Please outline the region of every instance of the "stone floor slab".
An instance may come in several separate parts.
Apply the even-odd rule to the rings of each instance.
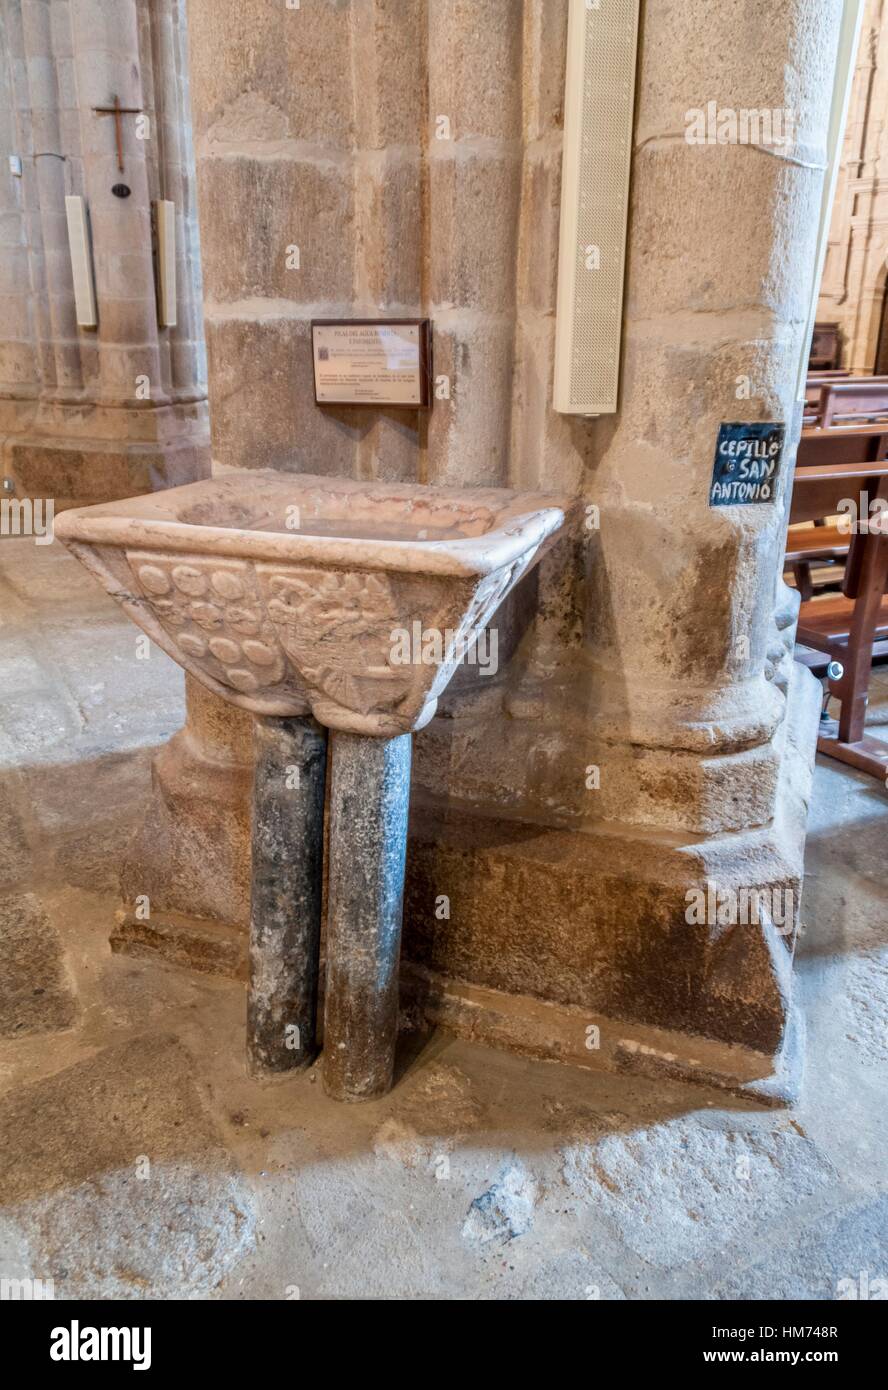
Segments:
[[[173,1037],[149,1036],[100,1051],[95,1057],[12,1093],[0,1103],[0,1191],[6,1228],[21,1231],[35,1262],[34,1277],[52,1277],[57,1297],[93,1298],[182,1297],[208,1294],[254,1244],[255,1220],[249,1189],[235,1173],[191,1078],[195,1062]]]
[[[65,972],[61,939],[37,899],[31,893],[0,898],[0,1036],[11,1038],[72,1027],[77,1015],[77,1005]]]
[[[888,1195],[873,1202],[864,1203],[847,1212],[833,1215],[786,1247],[777,1248],[764,1260],[739,1273],[733,1274],[717,1286],[711,1296],[718,1299],[888,1301]]]

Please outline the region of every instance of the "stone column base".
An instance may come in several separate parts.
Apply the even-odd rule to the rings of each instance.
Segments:
[[[596,833],[555,830],[458,811],[417,808],[412,820],[405,903],[404,950],[413,997],[426,1017],[481,1041],[594,1066],[658,1070],[700,1080],[787,1098],[797,1082],[798,1033],[789,1027],[793,953],[798,926],[807,810],[820,708],[819,686],[807,670],[795,666],[789,685],[775,820],[759,829],[693,839],[609,825]],[[756,889],[758,908],[742,894]]]
[[[14,482],[16,498],[53,499],[56,511],[144,494],[195,481],[210,475],[210,440],[187,436],[177,443],[111,441],[105,440],[38,438],[13,438],[6,441],[3,452],[3,474]]]
[[[693,1035],[594,1014],[580,1007],[555,1004],[526,995],[512,995],[444,978],[406,961],[401,972],[402,1009],[416,1028],[432,1023],[469,1040],[530,1057],[584,1068],[706,1085],[770,1106],[791,1105],[800,1093],[804,1059],[804,1017],[791,1006],[782,1043],[774,1054]]]

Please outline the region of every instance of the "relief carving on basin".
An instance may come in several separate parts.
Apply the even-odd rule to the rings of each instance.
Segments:
[[[285,716],[312,713],[325,726],[388,738],[424,726],[459,659],[465,634],[482,629],[512,587],[563,526],[569,501],[540,494],[358,483],[348,480],[258,471],[231,474],[144,497],[64,512],[54,530],[159,646],[215,693],[256,713]],[[414,624],[451,635],[441,664],[401,663],[394,634],[414,631]]]

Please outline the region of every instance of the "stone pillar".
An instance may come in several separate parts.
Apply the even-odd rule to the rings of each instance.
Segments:
[[[83,379],[70,264],[64,200],[67,186],[60,108],[70,103],[74,74],[73,61],[60,15],[55,18],[56,43],[53,39],[53,21],[49,6],[39,0],[22,0],[21,17],[29,83],[30,145],[33,150],[33,174],[39,211],[39,234],[44,278],[44,377],[41,399],[44,404],[76,398]],[[48,61],[55,48],[57,64]]]
[[[785,3],[768,9],[768,21],[754,37],[745,25],[745,5],[702,27],[691,10],[658,3],[647,7],[637,107],[620,413],[593,431],[589,494],[600,507],[601,523],[590,548],[586,640],[591,678],[587,700],[591,731],[609,744],[622,741],[634,754],[613,780],[625,820],[670,825],[681,832],[735,830],[769,823],[775,815],[785,700],[765,674],[784,541],[783,506],[710,509],[708,499],[716,437],[721,420],[785,420],[790,441],[783,467],[783,485],[791,470],[800,423],[795,391],[814,262],[837,34],[838,6],[807,4]],[[794,110],[797,131],[794,149],[687,143],[684,132],[706,73],[722,109]],[[732,68],[723,61],[726,47],[744,58]]]
[[[94,107],[110,105],[112,89],[123,106],[146,112],[150,120],[155,111],[146,104],[140,67],[128,60],[138,49],[138,26],[135,0],[118,0],[114,7],[98,7],[88,0],[72,0],[74,74],[79,99],[84,185],[96,253],[94,265],[100,316],[96,336],[98,347],[98,401],[108,405],[134,408],[140,398],[146,409],[169,402],[161,375],[156,308],[152,298],[153,280],[147,140],[136,138],[134,116],[123,116],[124,173],[119,172],[113,116],[95,114]],[[115,197],[111,188],[122,182],[132,190],[128,198]],[[151,395],[137,398],[139,376]]]
[[[0,183],[0,305],[4,328],[0,341],[0,437],[28,427],[35,413],[40,387],[39,327],[33,308],[36,287],[29,276],[29,240],[39,234],[40,216],[34,182],[6,175]],[[0,91],[0,137],[4,150],[22,157],[22,176],[25,168],[24,153],[32,139],[24,26],[19,7],[0,6],[0,52],[6,61],[5,80]],[[46,297],[40,295],[37,302],[46,310]]]
[[[247,1028],[247,1057],[252,1071],[260,1075],[304,1068],[316,1055],[316,1024],[323,879],[324,804],[327,734],[311,719],[278,719],[257,717],[254,726],[255,769],[253,798],[250,963]]]
[[[345,1101],[370,1100],[386,1093],[391,1088],[398,1026],[401,929],[412,741],[411,733],[388,740],[334,731],[331,736],[332,755],[323,1070],[325,1091],[335,1099]]]
[[[24,161],[20,198],[28,207],[27,242],[20,247],[17,273],[32,285],[33,330],[41,346],[28,392],[37,405],[21,408],[22,382],[0,391],[0,420],[10,423],[3,449],[4,471],[17,496],[52,499],[56,508],[130,495],[204,476],[209,466],[207,411],[199,312],[200,284],[194,226],[183,24],[185,0],[161,0],[150,6],[127,0],[110,6],[87,0],[7,0],[2,57],[15,75],[16,130],[10,145]],[[177,299],[181,328],[158,327],[152,254],[151,200],[172,197],[178,210]],[[76,325],[64,199],[67,193],[84,197],[90,220],[98,317],[96,330]],[[118,169],[114,117],[96,115],[92,107],[108,105],[116,93],[123,106],[139,108],[147,123],[140,127],[132,114],[123,116],[124,172]],[[187,98],[175,108],[177,137],[164,130],[164,114],[178,90]],[[18,343],[22,327],[13,317],[0,330]],[[119,183],[131,189],[127,198],[116,198],[110,190]]]

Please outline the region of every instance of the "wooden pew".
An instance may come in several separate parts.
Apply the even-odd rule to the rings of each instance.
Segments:
[[[838,724],[826,726],[817,744],[820,751],[884,779],[888,768],[888,746],[863,735],[872,655],[888,654],[888,597],[884,594],[888,577],[888,526],[881,515],[869,520],[868,509],[874,498],[888,498],[888,458],[879,460],[813,465],[796,470],[790,507],[790,525],[838,514],[841,502],[852,497],[861,509],[860,519],[849,521],[849,549],[841,594],[802,600],[796,640],[841,665],[844,674],[828,681],[829,691],[842,703]]]
[[[841,350],[841,331],[838,322],[815,322],[810,350],[809,365],[812,370],[818,367],[829,368],[838,367]]]
[[[804,607],[835,607],[835,614],[819,614],[815,622],[823,644],[843,668],[841,676],[827,679],[829,693],[840,701],[839,721],[823,720],[817,750],[878,778],[885,786],[888,773],[888,744],[864,733],[872,656],[888,652],[888,514],[881,513],[868,520],[859,521],[855,530],[844,583],[844,596]],[[799,626],[798,640],[810,646],[813,628]],[[838,606],[852,603],[850,616]]]
[[[816,526],[787,532],[786,562],[803,600],[811,599],[816,591],[811,573],[812,565],[835,570],[835,577],[820,588],[839,584],[841,566],[848,552],[851,535],[825,523],[825,519],[836,514],[829,506],[834,483],[847,480],[849,491],[838,493],[838,501],[850,496],[859,499],[860,491],[867,491],[866,478],[861,482],[847,467],[869,469],[870,465],[888,457],[888,422],[831,428],[828,432],[810,428],[802,431],[796,462],[796,480],[810,468],[820,469],[821,473],[812,475],[822,481],[817,494],[807,493],[808,503],[805,515],[790,515],[790,528],[802,521],[814,521]],[[798,491],[794,491],[793,502],[797,507],[803,504]],[[834,473],[835,467],[846,467],[844,472]],[[870,488],[870,497],[880,495]]]
[[[850,379],[850,373],[844,369],[838,369],[833,371],[821,371],[809,373],[807,378],[804,401],[803,426],[817,425],[821,414],[821,405],[824,387],[834,381]]]
[[[804,425],[818,425],[823,430],[829,430],[834,425],[847,425],[868,420],[888,420],[888,377],[842,377],[821,382],[813,381],[806,387]]]

